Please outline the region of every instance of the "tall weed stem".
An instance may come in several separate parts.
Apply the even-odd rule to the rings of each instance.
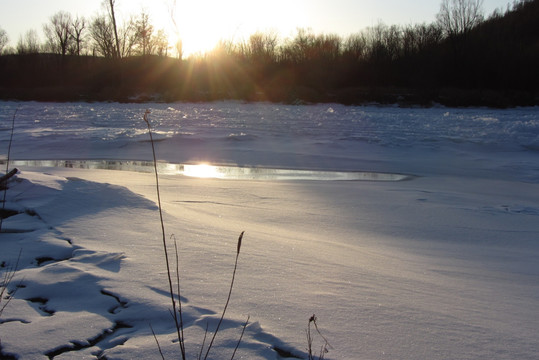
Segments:
[[[159,179],[157,167],[157,162],[155,148],[150,123],[148,119],[149,110],[145,110],[144,119],[147,125],[151,143],[155,176],[157,196],[160,219],[161,226],[163,247],[165,256],[170,296],[172,304],[172,311],[177,333],[177,335],[183,360],[185,360],[186,356],[183,335],[183,325],[178,317],[178,312],[182,310],[180,305],[179,311],[177,311],[173,288],[171,271],[170,267],[169,258],[166,241],[166,237],[160,196]],[[178,279],[178,288],[180,287],[179,282],[179,276]],[[181,303],[181,297],[177,300]]]
[[[12,119],[11,130],[10,139],[8,144],[8,148],[6,164],[6,170],[5,172],[7,177],[9,171],[10,157],[11,151],[14,132],[15,120],[19,107],[17,107],[13,115]],[[2,209],[4,210],[7,196],[7,180],[6,178],[6,183],[4,188],[2,205]],[[0,217],[0,230],[1,232],[3,221],[3,217]]]
[[[237,251],[234,268],[231,282],[227,299],[220,319],[215,330],[212,338],[208,346],[208,348],[204,358],[206,360],[212,347],[214,341],[221,325],[225,315],[231,296],[232,291],[234,284],[238,261],[239,256],[241,247],[242,239],[245,231],[242,231],[238,239],[237,247]]]

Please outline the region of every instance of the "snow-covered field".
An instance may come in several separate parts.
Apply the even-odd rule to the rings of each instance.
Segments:
[[[223,326],[209,359],[229,359],[247,318],[251,316],[236,359],[280,359],[274,347],[305,357],[307,320],[316,313],[319,327],[331,345],[327,359],[538,359],[539,350],[539,107],[504,110],[435,108],[349,107],[333,104],[298,106],[228,102],[203,104],[31,103],[0,102],[0,154],[6,159],[13,115],[17,109],[11,159],[20,172],[9,184],[5,207],[21,213],[3,220],[0,238],[0,271],[5,272],[22,253],[10,290],[19,289],[0,317],[0,337],[3,356],[24,359],[160,359],[150,327],[151,323],[167,359],[180,358],[171,316],[154,177],[151,171],[151,147],[142,114],[149,107],[160,166],[161,197],[167,238],[172,235],[178,242],[187,358],[196,360],[207,323],[212,333],[225,302],[233,269],[238,235],[245,230],[233,294]],[[199,162],[226,165],[227,176],[210,167],[203,167],[212,178],[191,177]],[[321,338],[315,338],[315,349],[322,345]],[[344,176],[354,181],[336,181]]]

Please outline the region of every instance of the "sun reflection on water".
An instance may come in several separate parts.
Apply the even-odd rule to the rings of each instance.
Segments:
[[[168,175],[181,175],[198,178],[230,179],[239,180],[262,180],[266,181],[287,180],[313,180],[336,181],[340,180],[349,181],[395,181],[412,180],[416,176],[408,174],[355,171],[331,171],[296,169],[285,169],[254,167],[227,166],[223,165],[214,166],[206,163],[194,164],[178,164],[162,162],[157,162],[157,166],[159,174]],[[154,171],[154,164],[150,161],[112,160],[14,160],[10,162],[12,166],[55,167],[132,171],[149,173]],[[0,159],[0,165],[5,164],[5,160]]]
[[[192,165],[185,164],[183,167],[183,175],[191,177],[204,178],[223,178],[224,174],[219,171],[218,167],[212,165],[206,164],[200,164]]]

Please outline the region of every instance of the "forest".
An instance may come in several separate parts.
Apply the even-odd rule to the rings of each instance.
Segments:
[[[228,99],[293,103],[333,102],[346,104],[385,103],[427,106],[437,103],[450,106],[483,106],[502,107],[539,105],[539,0],[520,0],[503,10],[498,10],[487,16],[482,13],[479,0],[442,0],[435,22],[409,25],[387,25],[381,22],[352,35],[317,34],[308,29],[298,29],[293,38],[282,39],[273,32],[259,32],[240,42],[222,40],[212,51],[183,58],[181,43],[170,45],[163,31],[156,31],[147,14],[143,12],[121,28],[115,26],[113,2],[106,13],[92,19],[74,18],[68,13],[58,12],[43,28],[47,42],[39,45],[35,32],[31,31],[19,39],[16,48],[6,48],[7,38],[0,25],[0,99],[51,101],[114,101],[127,102],[150,101],[211,101]]]

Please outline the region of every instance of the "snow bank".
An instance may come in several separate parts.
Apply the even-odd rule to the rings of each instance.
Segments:
[[[167,238],[174,233],[179,249],[188,356],[196,358],[206,325],[215,326],[228,290],[239,232],[246,230],[230,307],[212,359],[229,358],[247,315],[252,319],[236,358],[278,359],[274,346],[305,356],[307,320],[316,313],[320,327],[332,346],[329,359],[479,359],[536,359],[539,297],[539,190],[539,159],[531,144],[537,135],[537,109],[519,109],[511,111],[432,109],[347,108],[333,105],[275,109],[268,105],[227,103],[196,105],[189,104],[155,105],[152,117],[161,113],[182,115],[154,126],[164,131],[157,149],[164,161],[195,163],[195,149],[204,149],[206,159],[227,163],[293,168],[300,159],[304,169],[375,171],[419,175],[408,181],[351,181],[267,180],[245,181],[193,178],[165,172],[160,177]],[[179,356],[170,314],[153,175],[142,172],[25,166],[7,191],[6,207],[21,213],[3,220],[0,242],[0,262],[11,265],[22,249],[19,269],[9,289],[20,287],[1,317],[0,332],[3,353],[25,358],[90,358],[102,355],[109,359],[160,358],[149,325],[153,327],[168,359]],[[124,121],[138,125],[139,105],[93,104],[52,104],[22,103],[20,112],[51,132],[34,131],[22,120],[13,146],[14,159],[99,158],[148,160],[148,142]],[[382,126],[379,143],[341,139],[345,121]],[[240,139],[209,141],[217,132],[231,133],[233,113],[246,124],[233,131]],[[179,121],[181,130],[203,135],[199,140],[180,142],[168,132]],[[98,124],[99,117],[84,118],[90,107],[114,117]],[[453,129],[461,121],[456,139],[442,140],[444,125]],[[246,119],[252,119],[264,112],[266,127],[260,119],[257,132]],[[415,136],[414,127],[439,129],[432,134]],[[115,118],[125,135],[108,135]],[[202,114],[188,126],[182,119],[197,113]],[[479,134],[466,138],[471,126],[488,134]],[[4,103],[2,120],[16,104]],[[287,131],[271,130],[275,120]],[[334,116],[335,129],[326,123]],[[244,139],[242,133],[256,136]]]

